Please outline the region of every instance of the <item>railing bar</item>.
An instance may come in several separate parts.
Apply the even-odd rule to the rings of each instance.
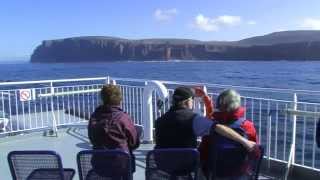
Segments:
[[[139,118],[140,124],[141,126],[143,124],[142,119],[143,107],[142,109],[143,96],[142,95],[143,91],[142,93],[143,89],[141,88],[139,89],[140,101],[140,105],[139,103],[140,107],[140,114],[139,112],[140,116],[140,120]]]
[[[73,112],[73,119],[71,119],[71,121],[69,123],[72,121],[76,120],[75,119],[76,113],[75,97],[74,93],[72,96],[72,100],[71,98],[72,102]],[[72,88],[73,92],[75,89],[74,85]]]
[[[91,108],[91,112],[94,112],[95,106],[95,102],[96,94],[98,93],[92,92],[91,97],[91,101],[92,107]],[[94,86],[93,87],[94,89]]]
[[[23,116],[22,115],[23,119],[23,129],[26,129],[26,124],[25,113],[24,106],[24,102],[21,102],[22,106],[22,110]]]
[[[11,102],[11,94],[9,90],[8,93],[10,93],[8,98],[9,108],[9,117],[10,127],[10,131],[13,131],[12,119],[12,115]]]
[[[133,115],[134,119],[134,123],[137,124],[138,123],[137,120],[138,119],[137,116],[137,105],[136,107],[137,101],[137,97],[136,88],[133,88],[133,100],[134,104],[133,102],[133,107],[134,117]]]
[[[60,111],[59,104],[60,106],[59,96],[56,96],[56,101],[57,101],[56,105],[57,111],[57,125],[60,125],[61,124],[60,119]],[[57,87],[55,91],[58,91],[59,93],[59,88]],[[55,97],[51,97],[53,98],[53,103],[55,99]]]
[[[86,117],[86,113],[87,115],[85,108],[86,110],[85,105],[85,94],[87,93],[80,94],[82,95],[82,111],[84,115],[84,117]],[[84,90],[87,90],[85,88],[87,87],[83,86],[82,85],[82,90],[86,91]],[[82,120],[80,119],[79,119],[80,121]]]
[[[5,113],[6,114],[5,110],[4,95],[4,91],[1,91],[0,94],[1,92],[1,96],[2,108],[2,112],[5,119],[6,117]],[[6,127],[4,121],[3,124],[4,128],[3,126],[4,130],[5,131],[6,131]]]
[[[261,139],[262,138],[261,133],[262,135],[262,100],[259,100],[259,138]]]
[[[125,111],[129,113],[129,109],[128,98],[128,88],[127,87],[123,87],[125,88],[125,108],[126,110]]]
[[[286,160],[286,153],[287,139],[287,122],[288,118],[287,113],[285,113],[284,128],[284,149],[283,160]],[[285,108],[287,109],[288,108],[288,104],[285,104]]]
[[[271,156],[271,127],[272,115],[270,111],[270,101],[268,101],[267,106],[268,117],[267,124],[267,155],[269,159]]]
[[[67,99],[68,103],[67,101],[68,107],[67,106],[68,110],[68,123],[71,122],[71,115],[70,108],[71,110],[70,99],[70,95],[67,95]],[[66,89],[69,90],[69,89],[70,88]]]
[[[39,99],[40,103],[40,110],[41,114],[40,112],[41,122],[41,127],[45,126],[44,125],[43,118],[43,110],[42,103],[43,99],[41,98]],[[40,93],[42,93],[43,89],[39,89]]]
[[[275,131],[275,147],[274,152],[275,150],[274,154],[274,157],[277,158],[277,154],[278,140],[278,120],[279,112],[278,114],[279,110],[279,105],[277,102],[276,107],[276,118],[275,122],[276,120],[275,126],[276,124]]]
[[[247,110],[246,106],[247,104],[247,100],[246,97],[243,97],[244,101],[244,106]],[[246,119],[247,115],[246,116],[247,112],[245,112],[244,115],[244,119]]]
[[[131,104],[131,99],[132,95],[131,92],[131,88],[128,88],[128,95],[127,93],[128,97],[128,111],[131,117],[132,115],[132,110],[131,107],[132,109]]]
[[[65,106],[65,95],[64,95],[61,97],[62,103],[63,117],[62,115],[63,119],[62,117],[63,120],[63,123],[66,123],[66,115],[65,111],[66,113]],[[61,88],[61,91],[64,92],[64,88]]]
[[[10,82],[2,82],[1,81],[0,86],[15,85],[19,85],[34,84],[51,83],[51,82],[53,83],[70,82],[87,81],[101,80],[105,80],[105,77],[97,77],[95,78],[87,78],[71,79],[66,79],[50,80],[46,80],[30,81],[26,81]]]
[[[95,107],[98,107],[100,104],[101,99],[100,94],[102,93],[98,94],[100,93],[95,93],[95,97],[96,99],[95,103],[96,103]]]
[[[29,128],[33,127],[32,126],[31,119],[31,112],[30,114],[31,108],[31,104],[29,99],[28,101],[28,112],[29,124]]]
[[[153,91],[152,94],[153,98],[152,99],[154,100],[153,105],[154,116],[154,120],[156,120],[158,117],[157,118],[158,114],[157,100],[157,96],[155,91]]]
[[[315,168],[315,162],[316,156],[315,158],[316,146],[316,141],[315,143],[316,137],[316,132],[317,128],[316,130],[317,124],[317,119],[318,118],[314,117],[314,122],[313,137],[313,143],[312,158],[312,167]],[[318,112],[318,109],[316,105],[315,108],[315,112]]]
[[[2,90],[0,93],[1,93],[1,97],[2,107],[2,112],[5,113],[5,108],[3,107],[5,107],[4,103],[5,105],[4,100],[4,93]]]
[[[251,119],[254,124],[254,99],[251,99]]]
[[[304,158],[305,154],[305,146],[306,140],[305,142],[306,136],[306,116],[304,116],[303,121],[303,137],[302,141],[303,139],[302,146],[302,165],[305,165],[305,156]],[[304,110],[306,111],[307,109],[306,104],[304,104]]]
[[[90,108],[90,97],[92,93],[87,93],[87,117],[91,118],[90,117],[91,113]],[[92,86],[91,87],[92,89]]]
[[[80,94],[77,94],[77,100],[76,104],[77,102],[78,113],[78,117],[81,117],[80,116],[81,111],[80,102]],[[78,91],[80,91],[80,87],[82,86],[77,86]],[[76,118],[76,116],[74,121],[77,121],[78,118]]]
[[[34,101],[34,108],[35,120],[35,124],[37,128],[38,126],[38,120],[37,105],[37,97],[33,97],[35,98]],[[36,93],[36,89],[34,90],[35,92],[35,96],[37,92]]]
[[[47,118],[46,121],[47,122],[46,126],[50,125],[49,124],[48,120],[49,122],[49,114],[48,110],[49,112],[48,101],[48,97],[45,97],[46,105],[46,114]],[[46,93],[48,93],[48,88],[46,88]]]

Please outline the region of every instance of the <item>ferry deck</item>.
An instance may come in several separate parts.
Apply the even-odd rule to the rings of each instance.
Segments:
[[[7,160],[7,154],[14,150],[54,150],[61,156],[64,168],[72,168],[77,171],[76,155],[79,151],[91,149],[86,130],[87,120],[85,120],[100,102],[98,92],[103,84],[110,83],[119,85],[123,93],[122,108],[132,116],[136,124],[142,125],[144,129],[143,144],[134,152],[136,156],[136,171],[133,179],[140,180],[145,179],[145,154],[153,148],[153,121],[168,109],[170,105],[170,96],[177,85],[202,86],[214,100],[220,91],[227,88],[233,88],[239,91],[242,96],[242,103],[246,108],[246,118],[252,119],[257,129],[261,144],[265,147],[265,152],[259,179],[320,179],[320,151],[315,142],[316,132],[316,122],[319,117],[319,102],[308,102],[308,96],[317,97],[320,92],[312,91],[242,87],[216,84],[208,84],[188,82],[155,81],[140,79],[131,79],[108,77],[99,77],[97,78],[53,80],[21,82],[10,82],[0,83],[0,110],[3,114],[0,120],[0,169],[1,179],[6,180],[12,179]],[[200,100],[196,100],[194,105],[197,112],[204,114],[204,107]],[[77,172],[74,179],[78,179]]]

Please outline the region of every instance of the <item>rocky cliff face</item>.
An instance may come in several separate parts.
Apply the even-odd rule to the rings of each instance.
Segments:
[[[233,42],[207,42],[183,39],[154,39],[132,40],[109,37],[81,37],[42,41],[42,44],[35,49],[31,57],[31,62],[75,62],[110,61],[133,60],[143,61],[150,60],[169,60],[173,59],[190,60],[320,60],[320,31],[296,31],[292,32],[283,32],[273,33],[265,36],[255,37]]]

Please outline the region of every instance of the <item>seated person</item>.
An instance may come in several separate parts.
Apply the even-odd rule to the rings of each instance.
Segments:
[[[234,141],[225,138],[220,135],[213,132],[213,133],[210,137],[208,136],[203,137],[202,141],[199,148],[200,153],[201,157],[201,163],[206,174],[210,165],[208,163],[209,153],[209,148],[211,152],[213,148],[219,156],[216,157],[215,168],[216,176],[221,177],[228,177],[233,176],[232,178],[236,177],[240,177],[246,174],[248,166],[246,165],[247,150],[243,148],[240,144]],[[251,141],[258,143],[256,132],[253,122],[244,118],[245,109],[241,105],[240,95],[234,90],[229,89],[224,91],[218,96],[217,103],[217,108],[219,111],[210,114],[214,122],[225,125],[231,128],[237,132],[242,136],[246,138]],[[205,98],[206,104],[210,104],[208,102],[208,98]]]
[[[101,97],[103,104],[95,109],[94,113],[91,115],[88,126],[88,136],[93,146],[93,149],[121,149],[130,153],[132,158],[134,162],[134,157],[132,151],[138,147],[140,142],[133,121],[129,115],[123,111],[120,107],[122,96],[120,90],[117,86],[113,85],[103,85],[101,92]],[[96,169],[100,168],[94,166],[98,164],[102,164],[103,158],[93,157],[92,160],[92,164]],[[135,163],[132,162],[134,172],[135,167]]]
[[[216,121],[212,121],[193,112],[193,101],[194,93],[192,89],[187,87],[179,87],[175,89],[172,98],[172,105],[169,111],[156,120],[155,125],[155,136],[156,144],[155,148],[197,148],[197,137],[201,136],[208,135],[211,129],[211,128],[219,134],[226,137],[238,142],[242,144],[246,149],[251,150],[254,146],[256,142],[249,141],[241,136],[236,132],[230,128],[225,125],[217,124]]]

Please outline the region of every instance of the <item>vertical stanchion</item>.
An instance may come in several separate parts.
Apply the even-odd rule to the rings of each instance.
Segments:
[[[295,162],[295,152],[296,136],[296,122],[297,118],[295,112],[292,116],[293,121],[292,136],[292,142],[291,146],[290,151],[288,162],[286,169],[285,178],[283,179],[287,180],[290,172],[290,168]],[[298,94],[294,93],[293,102],[293,111],[297,111],[297,95]]]
[[[51,126],[52,130],[51,128],[52,132],[48,134],[52,135],[55,134],[57,138],[58,134],[57,127],[57,123],[54,111],[54,89],[53,84],[54,83],[50,82],[50,86],[51,102],[51,106],[52,122],[52,128]]]

